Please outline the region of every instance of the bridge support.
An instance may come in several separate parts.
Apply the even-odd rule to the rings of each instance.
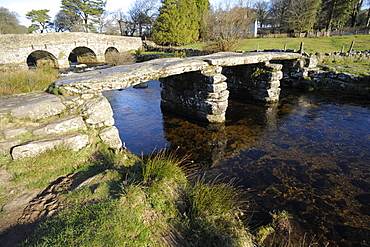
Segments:
[[[226,77],[221,74],[221,67],[215,67],[207,71],[191,72],[167,77],[160,79],[162,90],[162,94],[161,107],[199,120],[211,123],[221,123],[225,121],[225,115],[228,104],[229,91],[227,89]]]
[[[227,77],[228,89],[230,90],[230,94],[235,97],[254,100],[263,101],[269,103],[275,102],[279,101],[280,91],[280,81],[283,77],[282,69],[283,65],[279,64],[252,64],[250,65],[244,65],[229,67],[224,67],[222,73]]]

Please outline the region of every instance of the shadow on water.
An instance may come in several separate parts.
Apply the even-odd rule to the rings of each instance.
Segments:
[[[279,104],[269,105],[244,102],[240,100],[230,100],[226,124],[216,125],[207,125],[161,110],[160,105],[160,89],[158,81],[152,81],[147,89],[126,89],[122,91],[113,91],[105,93],[112,105],[115,115],[116,125],[120,131],[120,136],[130,151],[136,154],[148,154],[156,148],[178,148],[180,154],[187,154],[211,176],[221,175],[236,178],[249,194],[251,201],[250,210],[255,212],[251,223],[256,225],[267,222],[271,217],[269,212],[285,210],[295,215],[305,229],[323,243],[330,243],[329,246],[368,246],[370,242],[370,137],[370,101],[351,96],[307,94],[292,92],[282,96]]]

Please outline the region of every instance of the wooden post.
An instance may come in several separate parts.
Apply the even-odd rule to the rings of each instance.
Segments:
[[[350,48],[348,52],[348,53],[352,53],[352,52],[354,45],[355,41],[352,41]]]
[[[256,44],[256,51],[259,52],[259,44]]]
[[[284,51],[286,51],[287,47],[287,46],[286,42],[284,46]]]
[[[304,52],[304,42],[301,42],[300,47],[300,51],[298,52],[302,55]]]
[[[344,53],[345,46],[342,46],[341,53]]]

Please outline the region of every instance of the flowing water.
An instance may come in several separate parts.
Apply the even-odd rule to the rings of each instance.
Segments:
[[[169,148],[178,148],[179,154],[189,154],[191,160],[209,174],[216,176],[220,174],[230,178],[235,178],[238,183],[247,193],[251,201],[249,210],[254,211],[252,222],[257,225],[266,223],[270,218],[270,212],[285,210],[294,215],[306,231],[316,236],[317,240],[329,246],[370,246],[370,100],[357,97],[335,94],[310,94],[299,92],[282,90],[281,101],[276,104],[269,105],[230,99],[226,124],[208,125],[161,110],[160,105],[160,89],[158,81],[151,81],[146,89],[129,88],[121,91],[112,91],[103,93],[112,104],[116,125],[120,132],[120,136],[128,149],[138,155],[151,153],[154,149]]]

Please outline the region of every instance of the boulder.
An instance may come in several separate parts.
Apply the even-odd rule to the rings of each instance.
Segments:
[[[148,84],[144,82],[140,83],[136,85],[133,86],[133,88],[138,89],[143,89],[148,87]]]
[[[111,126],[114,124],[113,111],[109,102],[104,96],[100,96],[98,97],[93,99],[86,102],[83,106],[81,113],[84,117],[87,124],[93,127],[96,127]]]
[[[71,130],[86,129],[86,126],[81,116],[72,115],[72,116],[67,117],[54,122],[33,131],[34,136],[35,135],[42,135],[55,134],[69,131]]]
[[[33,119],[41,119],[49,117],[55,115],[60,114],[66,107],[61,101],[61,100],[58,96],[45,93],[40,94],[35,94],[35,98],[29,101],[15,107],[11,110],[10,114],[14,117],[22,119],[28,118]]]
[[[7,141],[1,142],[0,143],[0,155],[4,155],[9,154],[12,147],[17,145],[21,143],[22,141],[18,139],[14,140]]]
[[[28,130],[26,128],[22,127],[23,128],[13,129],[6,129],[2,131],[3,137],[6,139],[10,139],[14,137],[16,137],[20,135],[28,132]]]
[[[84,134],[76,133],[78,134],[74,134],[58,137],[51,139],[43,139],[26,143],[16,146],[11,150],[11,154],[14,159],[18,159],[26,157],[33,157],[38,155],[48,150],[54,149],[60,146],[64,146],[73,150],[76,151],[90,144],[88,135]]]
[[[4,169],[0,169],[0,185],[6,184],[8,182],[12,180],[13,176],[8,172],[6,172],[8,171]]]
[[[7,212],[11,212],[23,207],[38,195],[39,191],[25,191],[20,195],[12,199],[3,206],[2,211]]]
[[[122,146],[122,142],[119,136],[119,132],[117,128],[115,126],[111,126],[102,130],[99,134],[100,138],[106,143],[112,147],[115,148],[121,148]]]

